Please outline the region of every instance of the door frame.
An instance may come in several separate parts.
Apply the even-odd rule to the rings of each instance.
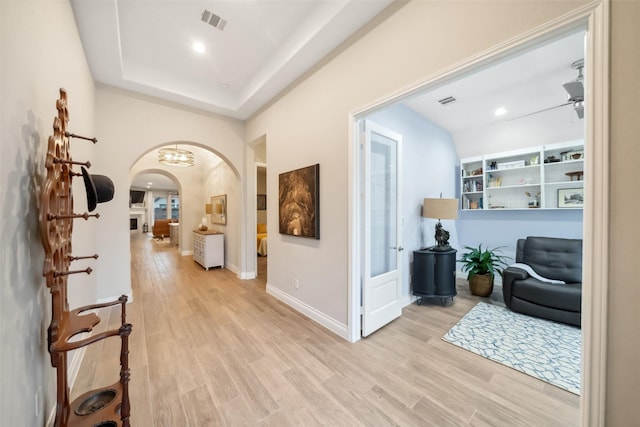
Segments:
[[[605,403],[606,393],[608,273],[609,236],[606,228],[609,218],[609,133],[610,123],[609,80],[610,0],[601,0],[593,2],[434,74],[350,112],[349,118],[348,228],[348,340],[354,343],[360,339],[360,306],[361,296],[359,279],[362,275],[359,261],[362,255],[360,232],[360,191],[358,184],[361,171],[358,164],[359,148],[357,123],[371,113],[389,106],[410,96],[472,72],[490,63],[579,27],[586,27],[585,72],[588,76],[585,89],[590,102],[586,111],[585,148],[590,154],[586,162],[585,184],[586,200],[584,210],[583,233],[582,366],[582,392],[580,398],[580,425],[603,426],[605,422]]]

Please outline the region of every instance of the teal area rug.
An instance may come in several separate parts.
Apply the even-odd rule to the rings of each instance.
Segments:
[[[480,302],[465,315],[442,339],[462,348],[579,395],[581,376],[581,352],[582,344],[580,328],[515,313],[506,308]]]

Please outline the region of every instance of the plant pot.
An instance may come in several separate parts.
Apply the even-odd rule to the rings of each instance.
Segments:
[[[486,275],[474,274],[469,281],[470,292],[474,295],[484,297],[491,295],[493,288],[493,275]]]

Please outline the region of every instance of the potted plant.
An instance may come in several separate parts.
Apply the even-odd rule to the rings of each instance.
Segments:
[[[493,290],[493,280],[496,273],[501,275],[504,268],[508,266],[507,261],[508,257],[504,256],[501,251],[501,247],[483,249],[481,244],[476,248],[468,246],[463,246],[466,250],[458,261],[462,263],[462,271],[468,271],[468,278],[471,293],[478,296],[489,296]]]

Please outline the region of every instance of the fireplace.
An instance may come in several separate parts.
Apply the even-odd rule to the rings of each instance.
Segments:
[[[130,230],[137,230],[138,228],[138,218],[130,218]]]

